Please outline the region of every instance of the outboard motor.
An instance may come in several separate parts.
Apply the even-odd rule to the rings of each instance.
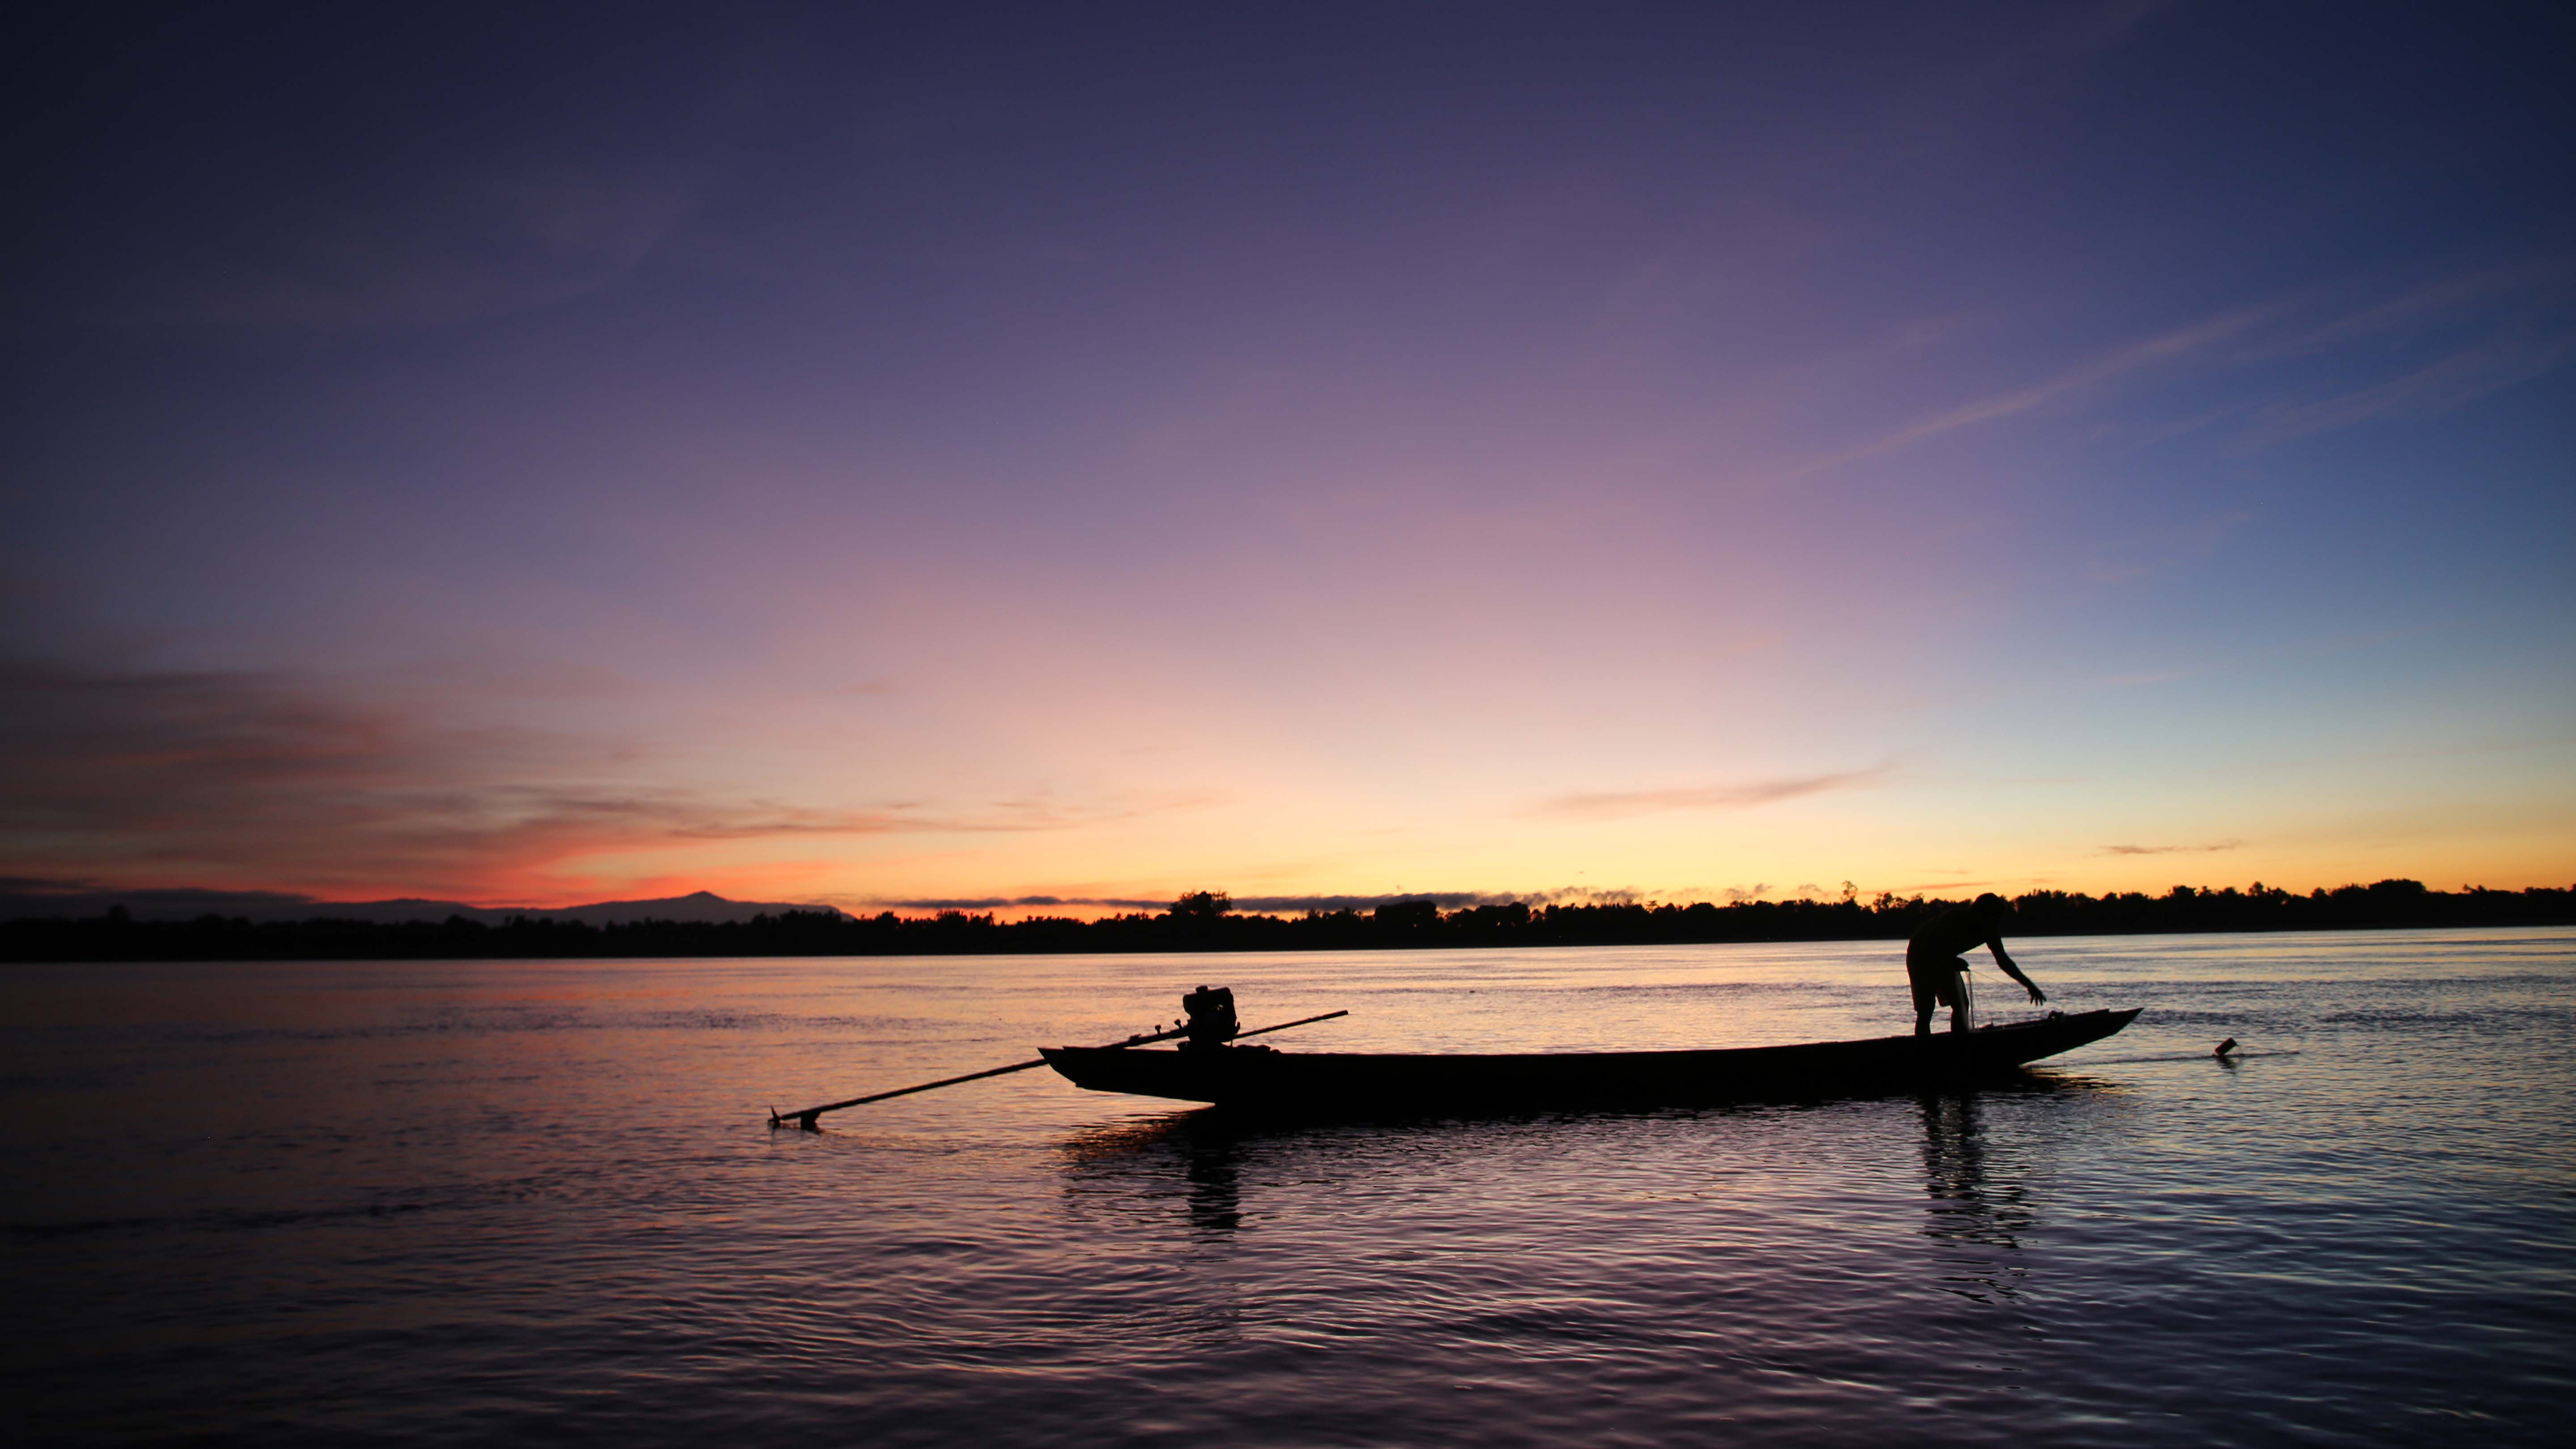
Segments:
[[[1218,1047],[1240,1032],[1231,989],[1221,987],[1212,988],[1202,985],[1181,1000],[1188,1017],[1185,1029],[1187,1047],[1205,1049]]]

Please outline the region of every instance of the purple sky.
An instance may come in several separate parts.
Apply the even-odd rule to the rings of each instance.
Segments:
[[[732,8],[68,10],[9,63],[8,404],[0,527],[1,874],[27,881],[550,902],[692,889],[843,904],[1464,892],[1694,896],[2417,878],[2514,886],[2576,880],[2576,114],[2553,7],[2051,4],[1977,6]]]

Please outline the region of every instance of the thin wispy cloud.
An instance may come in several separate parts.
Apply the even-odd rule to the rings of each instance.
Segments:
[[[1841,790],[1865,788],[1891,774],[1893,766],[1883,765],[1867,769],[1782,778],[1736,784],[1641,791],[1571,793],[1544,800],[1531,809],[1533,814],[1574,819],[1606,819],[1674,811],[1742,809]]]
[[[1809,461],[1794,471],[1801,477],[1893,452],[1942,434],[2031,412],[2068,396],[2101,387],[2146,369],[2167,365],[2241,334],[2256,324],[2281,312],[2281,304],[2268,304],[2227,313],[2121,347],[2025,387],[1981,398],[1933,415],[1870,442]]]
[[[2092,582],[2109,584],[2133,582],[2210,558],[2260,519],[2251,509],[2230,508],[2171,525],[2136,529],[2119,539],[2106,541],[2106,552],[2086,566],[2084,576]]]
[[[0,664],[0,870],[52,876],[68,869],[146,878],[230,881],[251,875],[321,890],[396,886],[470,896],[584,856],[672,844],[1057,831],[1191,806],[1206,797],[1185,791],[1084,802],[1022,797],[957,808],[917,800],[851,809],[793,805],[657,783],[634,741],[509,727],[460,725],[279,673],[90,670],[27,661]]]
[[[2243,351],[2258,359],[2336,353],[2354,343],[2457,325],[2464,319],[2498,314],[2526,316],[2563,305],[2576,289],[2576,259],[2554,256],[2451,275],[2410,288],[2394,297],[2353,307],[2318,322],[2284,331]]]
[[[2482,339],[2396,377],[2316,401],[2267,407],[2257,414],[2241,439],[2247,446],[2264,446],[2342,429],[2384,417],[2426,415],[2445,411],[2547,375],[2576,355],[2576,326],[2545,333],[2519,333]]]
[[[2547,375],[2576,355],[2576,328],[2565,317],[2576,266],[2562,257],[2483,270],[2418,286],[2397,296],[2327,313],[2322,286],[2217,315],[2110,350],[2024,387],[1996,393],[1929,415],[1876,439],[1808,461],[1793,471],[1801,477],[1894,452],[1953,431],[2001,421],[2187,363],[2222,369],[2285,365],[2326,357],[2349,362],[2366,341],[2396,356],[2422,358],[2426,346],[2440,347],[2439,355],[2363,385],[2324,389],[2325,394],[2255,404],[2240,446],[2269,446],[2391,415],[2420,418]],[[2188,432],[2244,410],[2238,403],[2199,411],[2161,431]],[[2276,393],[2298,385],[2287,379],[2264,385]]]
[[[2243,841],[2231,840],[2201,844],[2157,845],[2117,844],[2102,847],[2101,853],[2110,856],[2143,856],[2173,854],[2198,854],[2226,852],[2240,848]]]

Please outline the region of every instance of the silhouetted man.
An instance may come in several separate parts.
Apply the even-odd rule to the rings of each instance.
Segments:
[[[2001,940],[2001,922],[2011,907],[1996,894],[1981,894],[1967,907],[1950,909],[1935,916],[1914,933],[1908,945],[1906,962],[1915,1011],[1915,1035],[1928,1035],[1930,1018],[1937,1004],[1950,1006],[1953,1032],[1970,1028],[1964,952],[1977,945],[1987,946],[1998,966],[2027,990],[2032,1004],[2044,1003],[2044,993],[2024,975],[2007,954]]]

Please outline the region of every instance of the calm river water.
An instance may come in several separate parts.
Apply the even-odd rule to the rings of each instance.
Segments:
[[[1193,984],[1232,984],[1248,1026],[1346,1007],[1351,1017],[1276,1039],[1288,1049],[1605,1049],[1883,1036],[1910,1025],[1898,949],[1881,943],[1489,952],[750,961],[39,966],[0,968],[6,1394],[14,1442],[818,1444],[2562,1444],[2576,1407],[2576,932],[2477,931],[2029,940],[2019,958],[2064,1009],[2143,1005],[2138,1024],[2000,1091],[1813,1105],[1400,1125],[1245,1129],[1175,1105],[1084,1093],[1041,1070],[839,1114],[820,1135],[768,1131],[764,1112],[1026,1058],[1037,1043],[1108,1041],[1172,1016]]]

